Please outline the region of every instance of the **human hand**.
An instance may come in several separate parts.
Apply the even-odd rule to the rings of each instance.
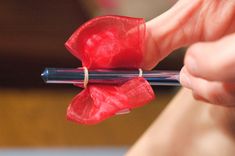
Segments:
[[[147,40],[145,60],[142,66],[145,69],[151,69],[158,63],[174,50],[181,47],[190,45],[197,42],[202,41],[213,41],[218,39],[227,34],[229,34],[235,31],[235,0],[194,0],[196,1],[188,0],[179,0],[173,7],[161,15],[147,22],[146,25],[147,33],[146,31]]]
[[[181,81],[182,85],[192,89],[195,97],[201,100],[216,104],[235,105],[235,88],[235,77],[234,79],[235,71],[235,49],[233,43],[235,34],[221,39],[222,37],[235,32],[235,0],[199,0],[195,1],[185,0],[180,0],[168,11],[156,18],[148,22],[147,23],[147,46],[144,67],[146,69],[150,69],[174,50],[180,47],[193,45],[188,50],[185,59],[185,66],[182,70],[181,75]],[[193,56],[198,66],[197,72],[189,68],[189,56]],[[211,66],[208,65],[210,62]]]
[[[181,71],[180,78],[181,84],[186,87],[192,90],[195,98],[201,100],[211,103],[229,106],[235,106],[235,34],[232,34],[221,39],[217,41],[204,43],[199,43],[195,44],[188,49],[185,59],[185,65]]]

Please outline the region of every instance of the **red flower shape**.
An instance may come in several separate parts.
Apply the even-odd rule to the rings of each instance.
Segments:
[[[73,34],[65,44],[68,50],[76,57],[81,60],[83,65],[89,69],[117,69],[115,68],[135,69],[139,68],[143,60],[144,50],[145,21],[141,18],[135,18],[119,16],[102,16],[91,20],[86,23],[75,31]],[[79,123],[88,124],[94,124],[110,117],[123,110],[131,109],[146,104],[154,98],[154,94],[151,87],[145,79],[141,78],[135,78],[121,85],[90,85],[75,97],[68,108],[67,115],[68,119],[72,120]]]

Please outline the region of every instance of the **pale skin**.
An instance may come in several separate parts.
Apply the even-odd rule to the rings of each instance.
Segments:
[[[127,155],[132,156],[146,155],[150,156],[154,155],[167,156],[177,155],[182,156],[210,155],[217,156],[226,155],[230,156],[235,155],[235,64],[235,0],[179,0],[173,7],[163,14],[155,18],[147,23],[147,43],[145,60],[142,67],[146,69],[151,69],[174,50],[181,47],[188,46],[183,67],[180,74],[180,81],[182,85],[189,89],[183,89],[175,98],[161,115],[131,149]]]
[[[125,156],[235,156],[235,108],[225,107],[214,105],[209,104],[202,102],[196,101],[193,97],[191,91],[187,89],[182,89],[176,96],[169,104],[163,112],[152,124],[128,152]]]

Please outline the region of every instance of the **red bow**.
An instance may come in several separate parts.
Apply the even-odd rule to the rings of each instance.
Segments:
[[[76,30],[65,44],[68,50],[76,57],[82,61],[83,66],[89,69],[124,69],[138,69],[143,61],[145,36],[145,23],[144,19],[119,16],[100,16],[89,21]],[[89,85],[73,99],[67,111],[67,118],[78,123],[87,124],[95,124],[108,118],[120,112],[144,105],[154,98],[154,93],[148,82],[143,78],[139,77],[128,81],[121,85]]]

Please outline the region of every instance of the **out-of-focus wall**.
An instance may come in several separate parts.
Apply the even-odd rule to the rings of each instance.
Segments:
[[[172,6],[172,2],[168,0],[130,0],[122,0],[121,2],[121,6],[118,10],[121,14],[129,16],[142,17],[146,19],[146,21],[147,21],[159,15],[168,9]]]
[[[85,4],[85,7],[90,11],[93,16],[108,14],[116,14],[126,16],[137,17],[141,17],[146,19],[146,21],[151,19],[159,15],[168,9],[174,4],[176,0],[164,0],[166,1],[158,0],[87,0],[82,0],[83,4]]]

